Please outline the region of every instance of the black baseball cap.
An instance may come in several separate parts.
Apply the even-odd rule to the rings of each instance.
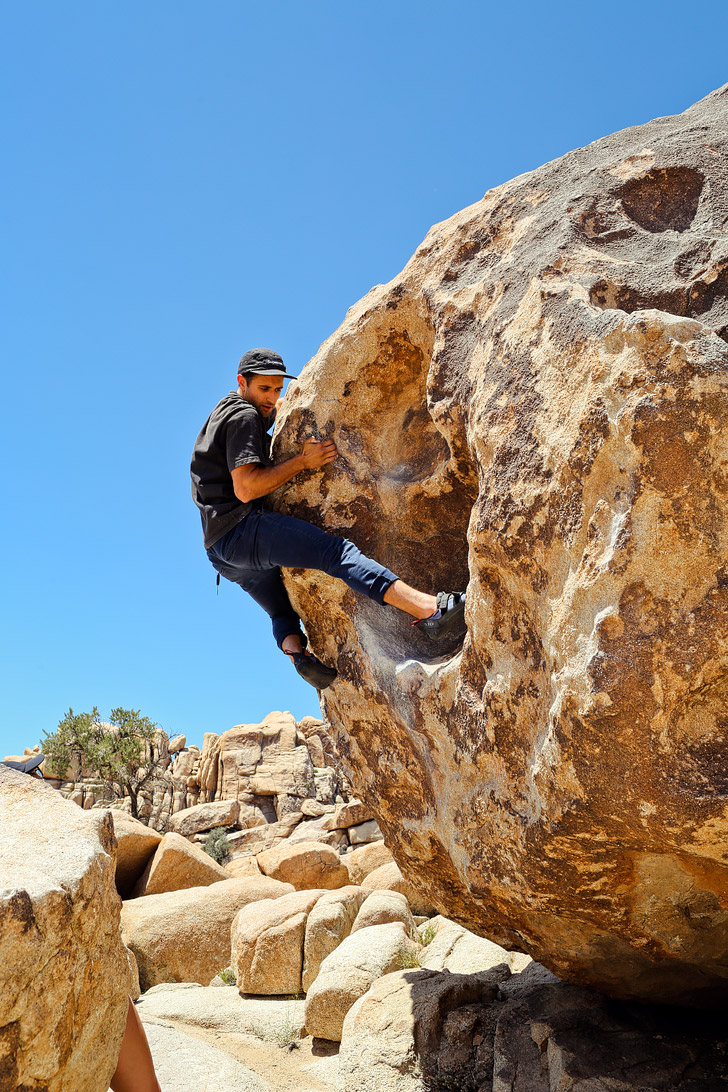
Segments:
[[[238,368],[238,375],[245,373],[251,373],[259,375],[274,375],[292,379],[296,379],[299,377],[291,375],[285,371],[285,366],[281,356],[277,353],[267,348],[257,348],[248,351],[241,357]]]

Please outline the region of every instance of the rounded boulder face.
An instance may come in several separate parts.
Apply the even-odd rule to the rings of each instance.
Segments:
[[[55,1092],[104,1092],[115,1069],[123,1035],[131,983],[130,967],[119,931],[120,900],[114,886],[115,841],[110,813],[101,811],[84,811],[66,800],[53,788],[25,775],[0,766],[0,960],[2,984],[0,991],[0,1087]]]
[[[339,673],[321,700],[346,771],[374,813],[404,875],[442,914],[506,947],[526,951],[560,976],[622,997],[710,1004],[728,995],[728,753],[725,711],[728,699],[728,85],[684,113],[607,137],[491,191],[481,201],[432,229],[400,276],[366,295],[308,365],[278,420],[276,457],[288,457],[310,435],[336,440],[338,461],[289,483],[275,501],[282,509],[347,537],[413,585],[429,591],[467,589],[466,632],[435,644],[392,608],[383,609],[319,572],[286,572],[286,583],[317,653]]]

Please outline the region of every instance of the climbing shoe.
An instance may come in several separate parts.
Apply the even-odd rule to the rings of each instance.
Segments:
[[[430,617],[412,622],[431,639],[437,640],[451,634],[454,629],[464,622],[465,593],[456,593],[438,592],[436,598],[437,606],[434,614]]]
[[[302,678],[318,690],[326,689],[337,676],[337,671],[325,665],[312,654],[305,652],[292,654],[292,661],[297,672]]]

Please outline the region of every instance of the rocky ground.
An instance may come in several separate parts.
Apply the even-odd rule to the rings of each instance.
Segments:
[[[30,842],[52,827],[58,853],[38,856],[30,844],[23,868],[7,857],[1,902],[4,1018],[0,1040],[12,1053],[11,1087],[36,1092],[104,1092],[120,1043],[120,1016],[129,991],[145,1024],[163,1092],[218,1092],[219,1088],[252,1092],[709,1092],[728,1091],[728,1056],[722,1019],[688,1010],[626,1004],[560,981],[526,954],[507,950],[438,913],[402,875],[365,804],[354,798],[327,803],[301,795],[295,811],[277,810],[245,827],[244,800],[212,801],[175,812],[164,835],[120,810],[81,809],[50,786],[1,768],[5,831],[22,828]],[[94,937],[101,947],[80,986],[86,1007],[76,1004],[73,982],[35,968],[57,968],[70,951],[64,924],[75,914],[74,937]],[[230,842],[228,858],[219,864],[203,851],[199,839],[211,825],[226,825]],[[288,722],[272,714],[265,728],[275,755],[281,736],[269,726]],[[115,903],[108,886],[115,880],[124,901]],[[43,936],[22,923],[44,920]],[[114,963],[126,949],[128,972]],[[38,1053],[39,1034],[53,1049]],[[262,746],[256,766],[269,762]]]
[[[290,483],[275,503],[352,539],[414,584],[467,587],[466,632],[434,649],[392,610],[382,610],[320,573],[285,573],[314,649],[339,670],[323,701],[328,723],[281,713],[204,738],[201,750],[159,733],[152,752],[159,774],[143,798],[140,822],[109,804],[95,772],[74,768],[43,784],[0,769],[0,978],[0,1092],[103,1092],[118,1052],[127,990],[137,999],[167,1092],[224,1088],[404,1092],[726,1092],[728,1059],[722,1009],[728,996],[727,573],[728,257],[728,84],[681,115],[612,135],[507,183],[431,231],[401,275],[362,299],[310,363],[279,419],[275,451],[283,457],[311,431],[338,439],[337,475]],[[226,829],[228,856],[216,863],[201,847],[214,827]]]

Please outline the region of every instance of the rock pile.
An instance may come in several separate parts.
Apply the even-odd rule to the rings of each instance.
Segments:
[[[297,723],[290,713],[271,712],[260,724],[241,724],[222,734],[204,733],[202,750],[195,745],[186,746],[185,735],[169,740],[163,729],[156,732],[152,755],[160,770],[154,782],[141,790],[140,818],[152,829],[175,832],[186,836],[201,835],[217,826],[248,828],[276,822],[293,813],[309,818],[324,815],[325,806],[349,800],[348,782],[344,779],[325,723],[309,716]],[[42,763],[40,769],[43,776],[67,798],[84,808],[129,807],[129,801],[110,800],[108,788],[94,770],[80,770],[75,763],[61,779],[50,774]],[[341,829],[372,818],[371,812],[360,805],[362,819],[351,818],[336,823]],[[371,841],[382,837],[378,829],[359,833],[358,841]],[[40,749],[26,748],[26,756]]]
[[[285,579],[317,653],[340,673],[322,700],[348,775],[372,808],[406,876],[448,916],[508,947],[524,949],[564,978],[623,997],[711,1004],[728,995],[728,741],[725,714],[728,692],[728,84],[685,112],[604,138],[507,183],[430,232],[400,276],[368,293],[314,357],[286,402],[277,426],[276,457],[287,457],[309,434],[337,439],[338,463],[287,484],[279,507],[344,535],[418,587],[468,587],[465,641],[434,649],[393,610],[382,610],[321,573],[288,572]]]

